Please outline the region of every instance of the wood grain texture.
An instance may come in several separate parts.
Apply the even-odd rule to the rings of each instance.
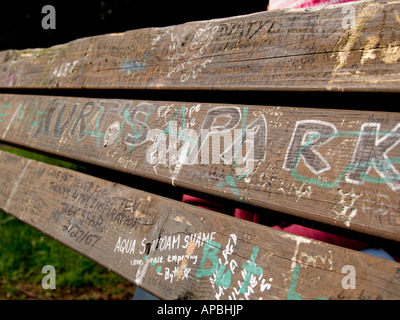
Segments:
[[[394,113],[278,107],[243,106],[170,102],[94,99],[23,95],[0,95],[0,140],[105,167],[242,202],[381,237],[398,241],[400,237],[400,213],[399,208],[400,170],[400,113]]]
[[[379,1],[372,0],[332,6],[293,10],[276,10],[229,18],[189,23],[162,28],[150,28],[79,39],[65,44],[43,49],[11,50],[0,52],[0,86],[19,88],[97,88],[156,89],[290,90],[385,91],[398,91],[400,84],[399,15],[400,3],[396,1]]]
[[[398,263],[294,235],[165,198],[73,171],[48,165],[0,151],[0,208],[52,237],[161,298],[168,299],[336,299],[400,299],[400,269]],[[355,278],[355,289],[348,289],[348,266],[353,266]]]

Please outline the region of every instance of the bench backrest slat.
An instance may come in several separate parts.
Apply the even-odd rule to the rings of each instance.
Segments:
[[[371,0],[333,6],[293,10],[276,10],[237,17],[189,23],[161,28],[149,28],[76,40],[65,44],[43,49],[12,50],[0,52],[0,86],[20,88],[75,88],[170,89],[179,90],[188,89],[257,90],[282,90],[397,91],[400,85],[398,43],[399,26],[397,13],[400,8],[400,4],[395,1],[388,2]]]

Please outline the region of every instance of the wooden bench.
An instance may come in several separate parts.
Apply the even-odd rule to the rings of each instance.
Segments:
[[[278,221],[285,220],[367,242],[392,253],[398,251],[400,236],[400,146],[400,113],[389,111],[396,105],[400,87],[399,2],[374,0],[302,10],[280,10],[160,28],[142,29],[81,39],[45,49],[10,50],[0,52],[0,139],[2,143],[86,164],[91,168],[86,174],[0,152],[0,208],[162,299],[400,299],[400,267],[398,263],[339,246],[270,228]],[[182,194],[189,194],[260,214],[261,223],[255,223],[181,202]],[[346,29],[341,26],[349,5],[355,11],[355,25]]]

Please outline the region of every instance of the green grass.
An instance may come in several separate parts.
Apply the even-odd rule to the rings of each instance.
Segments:
[[[33,284],[40,283],[44,276],[41,272],[41,268],[46,265],[53,265],[56,270],[56,284],[62,287],[68,286],[73,287],[111,285],[119,283],[121,278],[95,263],[24,223],[0,210],[0,272],[1,276],[12,281],[22,281]]]
[[[119,284],[127,283],[127,281],[90,260],[10,215],[0,209],[0,299],[16,299],[25,298],[16,284],[40,285],[43,277],[47,274],[41,274],[42,267],[46,265],[54,265],[56,272],[56,288],[68,288],[72,289],[86,287],[91,287],[94,291],[111,292]],[[74,164],[21,150],[0,147],[1,150],[5,150],[16,154],[47,163],[81,171],[86,169]]]
[[[20,149],[17,148],[0,145],[0,150],[6,151],[10,153],[16,154],[16,155],[31,159],[49,164],[66,168],[82,172],[83,172],[87,169],[85,167],[77,165],[76,164],[61,160],[53,158],[40,154],[35,153]]]

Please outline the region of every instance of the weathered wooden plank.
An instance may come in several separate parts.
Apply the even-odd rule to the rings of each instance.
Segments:
[[[294,90],[397,91],[400,84],[399,15],[400,3],[396,1],[381,1],[369,0],[340,5],[294,10],[277,10],[230,18],[189,23],[162,28],[149,28],[81,39],[46,49],[9,50],[0,53],[0,87],[33,88],[138,88],[155,89]]]
[[[3,151],[0,155],[0,207],[20,219],[156,295],[166,299],[230,299],[400,299],[400,269],[397,263],[339,247],[297,236],[214,212],[185,204],[80,173],[15,156]]]
[[[394,113],[278,107],[243,106],[149,101],[94,99],[23,95],[0,95],[0,140],[161,181],[264,208],[285,212],[309,219],[398,241],[400,224],[399,196],[400,182],[399,169],[400,113]]]

